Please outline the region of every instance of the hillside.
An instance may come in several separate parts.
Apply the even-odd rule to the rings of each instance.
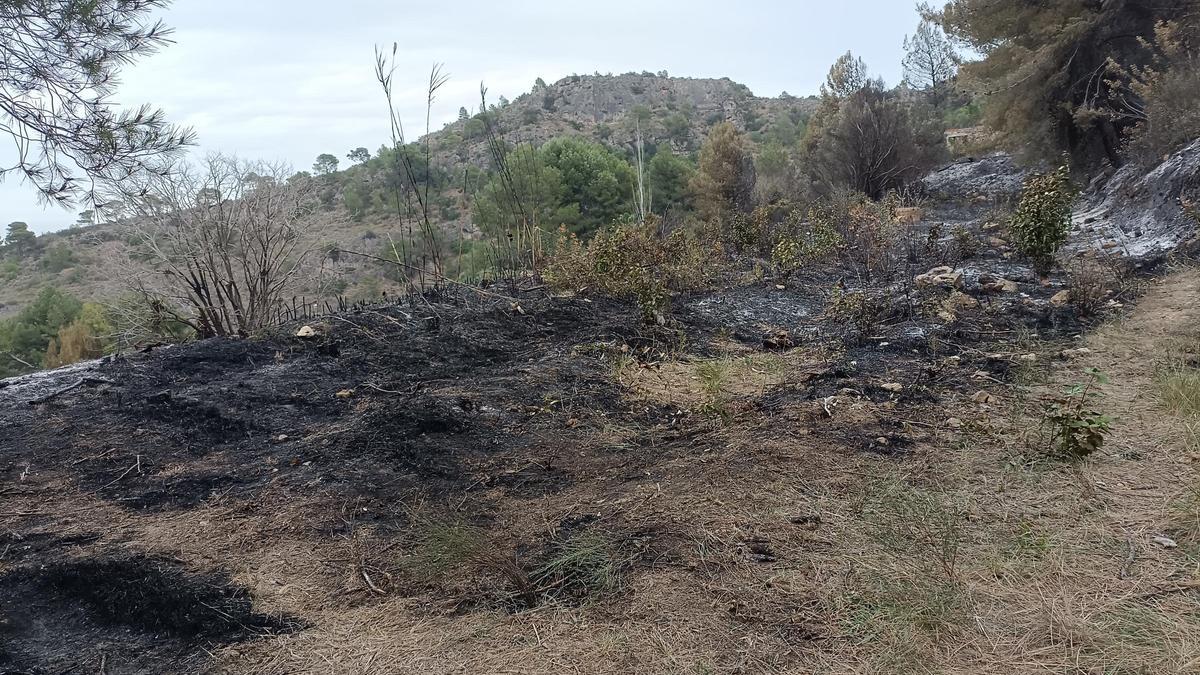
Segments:
[[[639,120],[649,155],[661,145],[686,156],[695,152],[713,124],[728,120],[760,142],[782,133],[784,142],[794,143],[816,104],[813,98],[761,98],[729,79],[700,79],[643,74],[570,76],[550,85],[535,85],[532,92],[493,108],[494,124],[502,141],[511,147],[521,143],[541,144],[556,137],[584,137],[604,144],[623,156],[632,153],[635,119]],[[13,315],[30,302],[42,288],[51,284],[85,300],[110,300],[122,291],[121,282],[112,272],[111,262],[125,247],[119,224],[103,224],[70,229],[39,237],[37,254],[5,261],[0,269],[0,318]],[[389,202],[390,194],[379,175],[386,168],[355,166],[326,176],[329,186],[321,214],[322,230],[316,246],[325,249],[337,247],[374,254],[386,253],[388,239],[401,240],[406,233]],[[449,124],[430,135],[439,181],[435,222],[451,236],[479,237],[479,231],[470,218],[471,185],[464,195],[461,176],[467,166],[487,170],[492,162],[478,115]],[[343,258],[329,270],[343,280],[332,287],[358,300],[402,289],[378,264]],[[353,214],[346,204],[346,186],[369,182],[374,205]],[[311,285],[298,291],[313,297],[322,293]]]

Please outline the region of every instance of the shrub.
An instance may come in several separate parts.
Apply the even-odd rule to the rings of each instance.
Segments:
[[[677,230],[664,237],[655,234],[652,222],[645,225],[623,224],[601,231],[587,244],[564,228],[560,228],[558,240],[545,268],[545,278],[550,285],[561,290],[587,290],[609,296],[636,300],[648,319],[660,320],[668,304],[670,292],[699,289],[709,284],[719,271],[717,251],[702,244],[697,238],[682,230]]]
[[[951,233],[952,241],[950,253],[955,266],[977,255],[980,248],[980,241],[963,226],[959,225],[954,227]]]
[[[541,595],[558,599],[591,597],[619,591],[622,586],[622,573],[629,559],[620,556],[620,548],[617,543],[604,534],[593,532],[584,532],[553,542],[550,557],[531,572],[530,579]]]
[[[896,216],[901,200],[897,193],[891,191],[882,201],[873,202],[861,194],[844,193],[830,200],[822,209],[822,217],[827,218],[842,239],[840,251],[844,263],[863,281],[889,283],[896,277],[904,260],[902,246],[905,227]]]
[[[1017,248],[1030,259],[1036,272],[1043,277],[1049,274],[1054,264],[1056,254],[1066,240],[1069,231],[1071,215],[1076,193],[1071,183],[1068,168],[1064,165],[1054,173],[1032,175],[1025,183],[1019,205],[1009,225]]]
[[[1088,317],[1097,315],[1103,308],[1108,298],[1108,276],[1103,268],[1097,264],[1082,261],[1071,269],[1068,280],[1068,288],[1071,303],[1081,316]]]
[[[1164,22],[1156,26],[1154,39],[1143,43],[1153,54],[1152,63],[1144,68],[1135,67],[1125,68],[1110,64],[1111,75],[1126,83],[1135,103],[1131,108],[1131,116],[1138,122],[1128,133],[1128,149],[1135,158],[1147,165],[1156,164],[1166,156],[1194,141],[1200,134],[1200,55],[1188,31],[1176,23]]]
[[[836,324],[849,327],[851,337],[859,344],[864,343],[888,317],[891,305],[890,297],[886,294],[876,296],[863,292],[849,292],[839,288],[834,290],[824,314]]]
[[[1048,403],[1044,412],[1043,425],[1049,427],[1051,435],[1050,442],[1051,448],[1062,456],[1070,458],[1083,458],[1099,450],[1112,429],[1113,418],[1092,408],[1099,395],[1098,387],[1109,382],[1108,378],[1096,368],[1089,368],[1084,373],[1089,377],[1086,381],[1072,385],[1065,390],[1064,394]]]
[[[800,219],[798,211],[794,211],[788,222],[788,231],[779,237],[772,251],[771,259],[779,274],[786,278],[803,268],[834,253],[842,243],[842,239],[829,222],[814,212],[810,212],[808,218]]]

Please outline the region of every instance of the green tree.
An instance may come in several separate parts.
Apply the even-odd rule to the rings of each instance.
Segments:
[[[1163,0],[1155,2],[1075,0],[1048,2],[997,2],[993,0],[951,0],[938,12],[924,6],[924,15],[938,22],[951,38],[976,50],[983,58],[963,64],[958,82],[984,98],[984,121],[1008,142],[1050,154],[1066,149],[1078,161],[1089,164],[1105,159],[1118,163],[1123,159],[1122,137],[1138,121],[1126,114],[1132,101],[1125,90],[1104,76],[1111,68],[1128,69],[1147,64],[1151,58],[1144,44],[1154,38],[1154,26],[1160,21],[1187,20],[1195,16],[1195,0]]]
[[[0,129],[14,140],[16,162],[0,170],[0,177],[14,172],[30,183],[45,199],[67,203],[101,183],[118,191],[126,188],[128,176],[161,171],[162,160],[178,155],[195,138],[191,131],[168,125],[162,112],[145,106],[135,110],[122,110],[112,99],[121,68],[169,43],[169,30],[149,16],[170,0],[12,0],[0,3],[0,49],[5,67],[0,71]]]
[[[837,59],[827,75],[826,82],[820,86],[821,97],[843,100],[867,85],[870,79],[867,66],[863,59],[855,57],[849,51]]]
[[[755,159],[755,163],[757,178],[757,188],[762,198],[769,201],[789,196],[793,192],[792,185],[792,164],[791,157],[787,149],[782,144],[771,142],[761,146]]]
[[[620,216],[631,212],[631,203],[635,179],[633,169],[627,161],[615,155],[604,146],[576,137],[559,137],[545,144],[540,151],[546,166],[557,170],[561,178],[562,189],[561,202],[563,206],[578,206],[579,219],[574,230],[581,235],[611,223]]]
[[[756,179],[754,163],[744,138],[737,131],[731,123],[723,122],[713,127],[700,152],[697,171],[690,184],[701,216],[711,220],[727,218],[735,214],[748,212],[753,206],[753,196]]]
[[[371,153],[366,147],[358,147],[351,151],[347,155],[347,159],[356,164],[364,164],[371,159]]]
[[[37,249],[37,236],[31,232],[26,222],[16,221],[8,225],[4,245],[6,252],[10,252],[19,257],[25,257]]]
[[[903,47],[905,52],[902,64],[906,83],[915,88],[929,92],[932,100],[938,105],[944,99],[947,87],[956,74],[961,60],[949,40],[938,26],[928,18],[923,18],[913,36],[905,36]]]
[[[666,117],[663,121],[664,128],[669,138],[680,146],[685,148],[691,137],[691,127],[689,119],[681,113],[676,112]]]
[[[367,200],[355,185],[346,185],[342,192],[342,198],[343,204],[349,213],[352,219],[356,221],[361,221],[365,215],[367,210],[368,204]]]
[[[477,224],[493,236],[500,236],[531,228],[550,231],[561,225],[574,226],[578,220],[578,209],[562,208],[562,179],[558,170],[546,165],[540,152],[531,144],[521,143],[504,155],[504,167],[492,176],[475,197],[473,204],[474,218]]]
[[[0,322],[0,376],[5,377],[35,369],[42,364],[44,355],[51,341],[58,333],[60,329],[75,320],[81,314],[82,302],[54,287],[46,287],[39,294],[36,299],[13,318]]]
[[[40,261],[41,267],[47,271],[53,273],[57,273],[74,266],[79,262],[73,250],[64,242],[59,242],[46,249]]]
[[[324,153],[318,156],[313,166],[313,173],[319,176],[325,176],[337,171],[339,161],[337,157],[331,154]]]
[[[50,341],[43,359],[43,365],[48,368],[55,368],[103,356],[107,349],[113,329],[102,306],[91,302],[83,304],[79,315],[70,323],[60,328],[55,338]]]
[[[695,170],[691,163],[686,158],[676,155],[668,148],[664,147],[658,151],[650,161],[647,169],[654,210],[662,212],[667,212],[688,207],[690,202],[689,185]]]

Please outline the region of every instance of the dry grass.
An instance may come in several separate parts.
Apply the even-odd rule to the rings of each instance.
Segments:
[[[728,352],[710,360],[640,363],[627,353],[611,352],[612,376],[639,400],[696,411],[719,396],[734,413],[728,424],[666,444],[668,431],[599,427],[586,443],[555,449],[562,458],[604,456],[619,445],[622,459],[558,491],[529,499],[510,496],[502,488],[481,486],[430,511],[452,516],[409,515],[405,532],[378,530],[365,515],[388,504],[344,505],[319,487],[304,501],[269,489],[251,507],[218,501],[201,511],[134,514],[85,494],[68,492],[20,508],[71,516],[64,534],[95,520],[126,532],[138,547],[167,550],[196,566],[232,569],[262,610],[304,617],[308,630],[213,650],[223,673],[347,673],[1195,673],[1200,667],[1200,566],[1200,485],[1179,432],[1188,397],[1167,396],[1153,367],[1165,344],[1198,338],[1200,273],[1187,273],[1156,288],[1127,320],[1106,325],[1088,339],[1088,362],[1060,362],[1026,382],[1031,398],[1075,380],[1081,367],[1096,366],[1112,376],[1103,405],[1120,419],[1104,451],[1073,466],[1050,461],[1014,461],[1031,420],[1015,396],[989,409],[948,396],[904,411],[914,426],[912,448],[894,457],[867,453],[854,443],[897,414],[890,401],[850,397],[826,414],[820,401],[798,401],[766,414],[747,405],[776,386],[801,383],[829,365],[829,355],[798,350],[771,356]],[[497,557],[517,561],[540,598],[532,609],[479,599],[518,594],[503,572],[477,563]],[[1157,546],[1152,538],[1165,531],[1179,540],[1178,550]],[[560,523],[585,517],[586,529],[565,530]],[[938,426],[951,415],[965,421],[961,430]],[[452,517],[467,510],[487,516],[479,521]],[[645,549],[633,550],[634,534],[644,538]],[[360,515],[353,528],[344,527],[351,511]]]

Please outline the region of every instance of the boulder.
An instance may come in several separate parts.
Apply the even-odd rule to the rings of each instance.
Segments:
[[[942,266],[933,268],[926,273],[914,277],[914,283],[919,288],[931,287],[954,288],[961,288],[963,281],[963,272],[947,266]]]
[[[1071,295],[1069,290],[1062,290],[1050,298],[1050,304],[1055,307],[1064,307],[1071,302]]]

